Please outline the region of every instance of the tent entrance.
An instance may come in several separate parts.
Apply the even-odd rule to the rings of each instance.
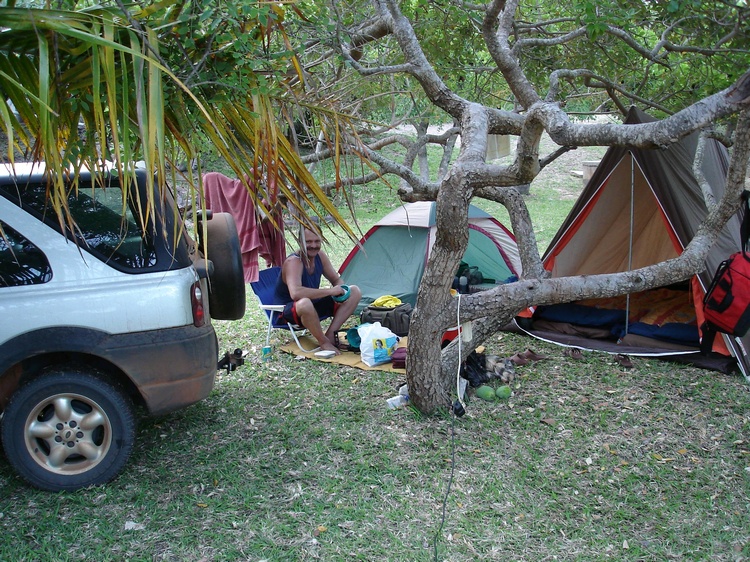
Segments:
[[[674,235],[653,189],[632,153],[628,151],[620,159],[563,236],[564,242],[551,253],[552,277],[614,273],[629,271],[677,257],[682,249],[676,246]],[[539,308],[535,315],[535,328],[576,335],[623,344],[654,348],[668,347],[676,352],[691,353],[699,349],[700,341],[695,308],[689,283],[681,285],[601,299],[589,299],[568,304]]]
[[[424,228],[399,227],[376,228],[371,231],[366,239],[364,251],[353,252],[346,263],[346,283],[359,286],[364,295],[373,295],[369,302],[381,295],[393,295],[404,302],[415,303],[417,291],[425,268],[429,230]],[[368,302],[362,302],[360,308],[364,307]]]
[[[548,256],[547,263],[552,265],[552,277],[560,277],[587,274],[615,273],[643,267],[676,257],[681,253],[681,249],[676,248],[667,222],[651,187],[631,154],[627,152],[563,236],[562,241]]]

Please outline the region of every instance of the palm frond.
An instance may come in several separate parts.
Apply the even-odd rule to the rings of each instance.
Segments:
[[[195,156],[193,141],[196,133],[206,136],[240,179],[246,179],[250,194],[262,208],[280,192],[287,197],[304,221],[310,212],[331,215],[351,237],[355,236],[282,133],[275,90],[259,88],[224,95],[221,90],[187,86],[167,65],[160,51],[165,47],[158,30],[183,9],[174,2],[162,2],[129,14],[100,7],[78,11],[0,8],[0,121],[11,146],[26,151],[33,160],[46,161],[48,169],[60,171],[84,165],[95,171],[106,161],[112,162],[125,181],[136,160],[143,160],[163,190],[168,176],[165,164],[173,163],[170,147],[179,147],[186,155]],[[61,174],[54,174],[49,199],[62,222],[66,218],[65,197]],[[186,175],[193,194],[198,193],[200,180]],[[154,201],[139,202],[145,221]],[[291,63],[299,77],[303,76],[294,56]],[[290,47],[289,39],[283,33],[281,41]]]

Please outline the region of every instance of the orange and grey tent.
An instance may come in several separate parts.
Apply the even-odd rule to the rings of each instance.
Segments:
[[[693,163],[699,137],[695,134],[667,148],[650,150],[625,147],[610,147],[543,256],[544,267],[555,277],[623,272],[654,264],[680,255],[695,234],[707,211],[703,191],[693,172]],[[720,262],[741,249],[739,216],[733,216],[707,257],[705,269],[687,283],[612,299],[595,299],[536,309],[532,322],[518,321],[534,336],[565,345],[633,355],[663,356],[727,372],[737,363],[746,378],[750,372],[746,351],[750,338],[717,338],[712,354],[702,355],[698,352],[703,296]],[[724,192],[728,161],[727,150],[715,140],[706,140],[700,170],[716,202]],[[648,123],[654,119],[634,107],[625,121],[629,124]]]

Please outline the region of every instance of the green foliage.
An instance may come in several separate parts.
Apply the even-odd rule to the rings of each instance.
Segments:
[[[652,102],[670,113],[731,84],[750,64],[747,46],[750,42],[747,26],[734,25],[748,19],[748,9],[745,3],[723,4],[688,1],[679,4],[577,0],[573,4],[525,2],[519,6],[510,46],[519,46],[518,56],[523,71],[542,95],[548,89],[550,72],[562,69],[586,69],[623,89],[620,95],[626,105],[630,103],[624,92]],[[495,107],[514,109],[514,99],[507,85],[491,59],[480,32],[481,14],[456,3],[414,0],[400,4],[401,10],[413,25],[422,49],[448,87],[458,95]],[[398,75],[372,76],[354,86],[362,117],[377,120],[423,116],[446,119],[435,114],[418,83],[413,78]],[[559,99],[574,112],[594,111],[609,99],[604,89],[576,81],[563,82]],[[386,39],[365,47],[362,62],[368,67],[402,62],[391,41]],[[343,25],[366,17],[365,4],[351,2],[338,12],[327,12],[321,4],[316,13],[317,18],[338,17]],[[624,33],[646,53],[653,52],[651,59],[638,54],[612,31]],[[582,27],[587,33],[568,43],[549,43]],[[654,49],[663,37],[673,46],[667,51]],[[395,97],[373,96],[377,91],[402,93]],[[333,25],[323,26],[319,18],[316,23],[328,36]],[[346,42],[346,34],[339,28],[339,40]],[[718,48],[712,55],[702,50]],[[533,39],[535,44],[520,44]]]
[[[632,94],[673,112],[730,85],[750,66],[750,28],[739,23],[747,20],[750,14],[746,3],[713,3],[688,0],[665,3],[621,2],[578,0],[573,3],[523,4],[518,14],[529,26],[519,38],[549,38],[571,32],[582,25],[588,34],[565,45],[535,45],[522,50],[521,55],[524,72],[543,92],[550,73],[558,69],[587,69]],[[579,83],[564,83],[560,100],[576,99],[579,106],[583,96],[593,94],[594,90],[584,87]],[[646,53],[653,53],[650,58],[637,53],[630,46],[611,32],[625,33]],[[601,94],[590,97],[592,108],[606,99]],[[668,49],[655,49],[661,40],[668,41]],[[530,22],[535,22],[543,33],[537,34]]]
[[[285,75],[293,64],[294,52],[284,41],[283,23],[286,10],[274,4],[245,1],[227,3],[205,2],[155,4],[142,10],[143,24],[158,28],[165,58],[181,80],[189,86],[195,85],[205,92],[209,100],[231,101],[245,98],[248,92],[269,94],[278,91]]]

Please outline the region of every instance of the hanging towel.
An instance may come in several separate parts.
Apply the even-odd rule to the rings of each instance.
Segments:
[[[233,179],[216,172],[209,172],[203,176],[203,186],[206,208],[216,212],[229,212],[233,217],[237,227],[242,255],[245,282],[250,283],[258,280],[259,272],[258,257],[261,246],[261,240],[257,223],[254,203],[243,183],[238,179]]]

